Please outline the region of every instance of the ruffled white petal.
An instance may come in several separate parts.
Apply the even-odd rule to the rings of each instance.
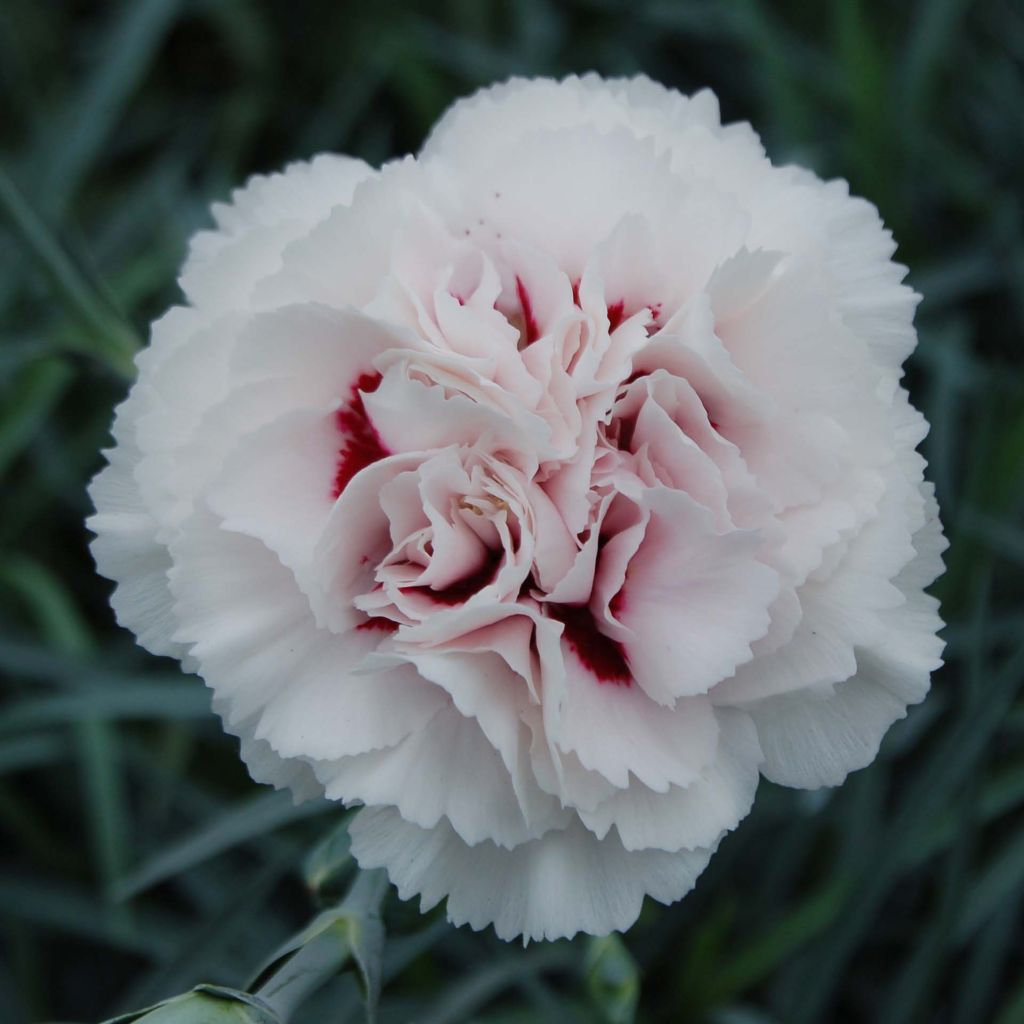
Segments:
[[[744,712],[723,709],[717,712],[719,731],[718,748],[714,759],[693,782],[686,786],[673,785],[662,794],[635,782],[606,799],[592,811],[580,810],[580,820],[600,838],[604,838],[614,825],[626,850],[657,849],[671,851],[713,846],[723,833],[734,828],[749,812],[756,792],[762,755],[755,724]]]
[[[564,827],[568,814],[559,812],[554,800],[547,798],[545,811],[530,822],[524,814],[504,760],[474,719],[465,717],[455,708],[450,707],[441,709],[429,722],[395,746],[317,768],[317,772],[329,798],[373,804],[393,804],[405,820],[425,829],[433,828],[444,818],[464,842],[471,846],[486,841],[508,848],[538,837],[556,825]]]
[[[598,936],[627,928],[638,918],[645,895],[663,903],[674,902],[690,890],[711,856],[711,849],[670,853],[660,850],[626,851],[613,831],[602,841],[577,822],[508,851],[488,842],[469,847],[445,823],[426,831],[404,820],[395,809],[374,807],[361,810],[351,827],[353,854],[363,868],[386,867],[402,898],[420,897],[420,908],[425,912],[447,897],[447,917],[454,925],[469,924],[475,931],[493,924],[496,934],[502,939],[547,940],[570,937],[581,931]]]
[[[290,164],[283,172],[267,176],[258,175],[233,193],[231,203],[218,203],[212,206],[218,229],[198,232],[190,242],[189,254],[180,277],[181,286],[192,305],[216,311],[248,306],[257,283],[280,268],[283,249],[326,217],[334,207],[347,206],[357,185],[374,173],[363,161],[324,153],[310,161]]]
[[[840,785],[848,773],[872,763],[887,728],[906,715],[908,706],[922,701],[928,692],[931,673],[942,665],[943,641],[936,635],[942,627],[937,600],[921,591],[941,570],[941,554],[946,546],[932,498],[928,492],[928,522],[914,535],[919,552],[893,581],[904,600],[884,615],[884,630],[873,645],[855,648],[855,673],[833,687],[810,687],[743,704],[754,720],[765,756],[763,774],[774,782],[800,788]]]
[[[445,694],[405,665],[371,675],[355,672],[361,658],[378,643],[379,634],[371,629],[345,638],[318,628],[293,576],[267,548],[252,538],[225,530],[214,515],[199,512],[172,545],[177,642],[189,644],[200,674],[213,691],[221,715],[232,728],[248,720],[254,738],[264,740],[283,758],[328,760],[390,746],[423,725],[448,702]]]
[[[158,524],[144,502],[134,475],[140,456],[134,437],[134,428],[143,396],[136,390],[119,408],[113,430],[115,447],[104,452],[109,464],[95,476],[89,487],[89,496],[96,510],[85,524],[95,535],[90,548],[100,574],[116,583],[110,600],[118,623],[134,633],[139,643],[151,653],[182,659],[187,657],[187,649],[172,638],[177,627],[168,577],[172,564],[168,551],[158,540]]]

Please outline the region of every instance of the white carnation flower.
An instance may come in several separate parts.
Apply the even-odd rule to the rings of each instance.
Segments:
[[[101,573],[116,581],[114,610],[147,650],[177,658],[203,677],[256,780],[363,807],[350,830],[360,864],[386,867],[403,897],[419,894],[424,911],[447,897],[448,918],[509,937],[548,938],[628,928],[647,894],[667,904],[688,892],[722,837],[749,812],[759,775],[796,788],[833,785],[872,760],[887,728],[925,694],[942,652],[936,603],[923,589],[939,574],[944,543],[918,445],[927,428],[898,382],[915,340],[912,293],[874,206],[799,168],[773,168],[749,125],[722,126],[712,93],[683,96],[645,80],[510,81],[454,105],[418,156],[375,169],[330,155],[251,181],[194,241],[181,280],[188,303],[158,320],[129,397],[118,411],[109,463],[92,484],[94,552]]]

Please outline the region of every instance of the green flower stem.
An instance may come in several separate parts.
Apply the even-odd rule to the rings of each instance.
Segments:
[[[203,984],[159,1004],[109,1020],[105,1024],[221,1024],[288,1024],[293,1014],[309,996],[341,972],[354,967],[358,972],[364,992],[367,1022],[374,1023],[381,982],[384,932],[379,911],[389,883],[383,870],[358,872],[343,902],[319,914],[310,924],[276,951],[244,991]]]
[[[357,968],[364,991],[368,1021],[374,1021],[380,990],[384,932],[379,909],[389,886],[386,874],[383,870],[359,871],[346,897],[339,905],[323,912],[274,954],[249,987],[249,991],[271,1009],[281,1024],[286,1024],[295,1010],[314,992],[343,970],[353,965]]]

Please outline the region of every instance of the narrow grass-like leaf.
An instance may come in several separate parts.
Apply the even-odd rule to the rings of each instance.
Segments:
[[[0,741],[0,775],[27,770],[52,764],[67,756],[66,745],[59,736],[51,734],[6,738]]]
[[[15,592],[28,607],[29,613],[38,623],[50,646],[70,657],[78,657],[88,652],[92,645],[91,637],[78,609],[61,580],[45,566],[34,560],[14,553],[0,559],[0,586]]]
[[[322,800],[296,805],[288,793],[273,791],[259,794],[219,814],[211,822],[167,847],[119,882],[115,888],[115,897],[124,901],[157,884],[191,869],[207,860],[239,845],[264,836],[293,822],[327,812],[333,806]]]
[[[973,945],[966,972],[961,973],[955,996],[954,1024],[968,1024],[991,1019],[993,997],[1008,960],[1014,952],[1015,934],[1020,924],[1020,913],[1024,898],[1019,891],[1012,894],[988,921],[984,930]]]
[[[271,1006],[286,1021],[309,996],[341,971],[350,959],[357,966],[362,984],[368,1024],[375,1023],[381,982],[384,933],[379,907],[389,886],[386,875],[382,870],[359,872],[345,899],[336,907],[322,912],[309,925],[278,949],[261,969],[249,987]]]
[[[133,954],[162,960],[173,953],[180,939],[184,922],[175,915],[151,911],[135,914],[129,923],[113,908],[98,900],[88,891],[49,879],[45,882],[8,872],[0,880],[0,917],[20,919],[60,933],[74,936]]]
[[[892,884],[906,864],[922,826],[970,774],[1024,681],[1024,645],[1019,645],[993,674],[985,699],[955,722],[931,756],[922,765],[916,778],[905,794],[901,813],[894,821],[887,836],[879,837],[879,849],[893,849],[884,861],[874,866],[857,891],[857,899],[848,905],[842,924],[813,966],[799,995],[799,1006],[790,1009],[794,1023],[819,1021],[834,988],[836,978],[845,966]]]
[[[265,936],[269,931],[266,922],[268,911],[265,902],[274,886],[291,866],[293,858],[290,850],[281,851],[226,894],[222,905],[193,928],[182,934],[181,941],[174,954],[140,979],[121,1001],[126,1007],[144,1005],[166,998],[204,980],[215,980],[239,984],[244,982],[245,968],[240,965],[233,967],[232,976],[223,976],[217,968],[226,962],[229,946],[238,934],[247,928]]]
[[[62,301],[70,315],[83,327],[79,348],[103,360],[117,372],[128,377],[134,376],[133,356],[140,345],[133,331],[105,305],[42,221],[29,206],[9,177],[0,168],[0,214],[6,219],[28,255],[48,278],[58,298]]]
[[[0,477],[31,442],[39,429],[66,391],[73,378],[73,371],[64,359],[52,356],[40,359],[23,367],[13,377],[10,389],[12,398],[7,402],[0,420]]]
[[[94,60],[93,71],[85,86],[69,97],[70,102],[62,115],[52,119],[45,137],[41,139],[38,160],[41,172],[40,191],[46,196],[48,213],[59,220],[78,186],[109,142],[118,121],[181,6],[181,0],[138,0],[122,7],[111,9],[112,17],[102,48]],[[51,158],[55,149],[60,153],[60,159]]]
[[[765,934],[739,950],[721,965],[709,982],[716,1001],[731,999],[766,977],[784,960],[832,923],[840,913],[851,891],[851,882],[848,877],[839,876],[820,890],[813,893],[796,907],[787,912],[777,924]]]
[[[966,904],[954,932],[954,937],[958,944],[966,943],[987,921],[996,916],[1001,907],[1024,890],[1024,830],[1010,836],[1000,849],[978,873],[972,884],[970,900]]]
[[[417,1024],[460,1024],[498,995],[530,973],[561,972],[572,970],[576,967],[577,959],[571,947],[559,944],[537,946],[524,951],[512,952],[494,958],[449,987],[437,1001],[419,1016]]]
[[[956,839],[946,857],[944,869],[938,876],[938,898],[925,926],[917,931],[913,949],[902,969],[895,977],[890,996],[879,1016],[879,1024],[905,1024],[920,1019],[925,1001],[943,966],[949,945],[949,938],[955,914],[965,895],[967,870],[974,843],[976,827],[973,793],[968,792],[962,801],[963,811]]]
[[[136,681],[112,686],[91,688],[87,691],[24,699],[0,714],[0,734],[100,717],[110,719],[207,719],[211,717],[208,693],[196,683],[177,681],[159,685]]]

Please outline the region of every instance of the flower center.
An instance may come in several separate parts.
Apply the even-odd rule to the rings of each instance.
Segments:
[[[481,589],[494,581],[501,566],[503,552],[496,548],[489,548],[484,560],[478,568],[460,579],[441,589],[437,589],[427,586],[414,586],[400,588],[405,592],[412,592],[422,594],[438,604],[452,606],[464,603]]]

